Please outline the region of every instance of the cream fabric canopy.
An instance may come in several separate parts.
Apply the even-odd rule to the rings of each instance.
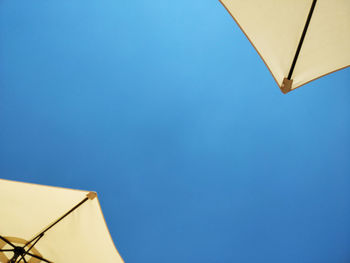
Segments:
[[[349,66],[350,62],[350,0],[266,0],[262,1],[256,0],[220,0],[255,48],[269,69],[282,92],[286,93],[320,77]]]
[[[108,230],[98,201],[96,193],[83,191],[45,186],[9,181],[0,179],[0,263],[6,263],[10,262],[33,263],[45,262],[66,263],[94,263],[98,262],[113,263],[122,263],[123,261],[115,247]],[[27,250],[29,250],[27,254],[22,257]]]

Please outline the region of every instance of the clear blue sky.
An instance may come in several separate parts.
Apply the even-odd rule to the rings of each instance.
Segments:
[[[54,0],[1,0],[0,5],[0,177],[8,179],[97,191],[110,231],[121,254],[127,263],[281,263],[344,263],[350,261],[350,70],[346,69],[313,82],[286,95],[282,94],[257,54],[229,15],[218,1],[200,0],[186,1]]]

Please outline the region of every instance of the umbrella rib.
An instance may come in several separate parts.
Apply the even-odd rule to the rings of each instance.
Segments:
[[[28,253],[36,244],[44,235],[43,233],[40,235],[39,235],[35,242],[27,249],[22,257],[24,260],[24,255],[25,257]],[[23,247],[24,248],[26,245]]]
[[[5,238],[0,235],[0,239],[4,241],[4,242],[8,244],[14,248],[15,248],[15,245],[14,245],[9,241]]]
[[[16,262],[18,263],[23,259],[24,262],[27,263],[28,263],[25,259],[23,255],[21,255],[21,259],[18,261]]]
[[[67,216],[83,204],[88,200],[91,198],[87,197],[85,198],[71,209],[55,221],[50,225],[47,227],[37,235],[29,241],[28,241],[24,247],[25,247],[31,243],[35,240],[40,236],[42,235],[53,227]]]
[[[288,75],[288,79],[291,80],[292,75],[298,58],[303,42],[308,28],[310,23],[313,12],[316,4],[317,0],[313,0],[309,13],[307,19],[306,23],[303,30],[302,35],[297,48],[292,64]]]
[[[9,252],[14,251],[14,249],[0,249],[0,252]]]
[[[31,255],[30,256],[38,259],[45,262],[51,263],[53,263],[41,257],[36,255],[29,252],[28,251],[27,255]]]

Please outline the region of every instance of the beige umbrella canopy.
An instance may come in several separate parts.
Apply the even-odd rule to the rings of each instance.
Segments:
[[[266,0],[262,1],[256,0],[220,0],[260,55],[284,94],[311,81],[341,69],[349,67],[350,63],[350,0]]]
[[[110,235],[103,216],[96,193],[84,191],[45,186],[9,181],[0,179],[0,263],[37,263],[42,262],[69,263],[88,262],[122,263],[123,261],[115,247]]]

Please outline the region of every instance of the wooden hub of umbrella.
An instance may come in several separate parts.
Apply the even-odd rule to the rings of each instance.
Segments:
[[[50,262],[42,257],[41,253],[30,243],[26,240],[21,238],[15,237],[2,237],[0,240],[0,263],[20,263],[18,262],[26,263],[31,263]]]

